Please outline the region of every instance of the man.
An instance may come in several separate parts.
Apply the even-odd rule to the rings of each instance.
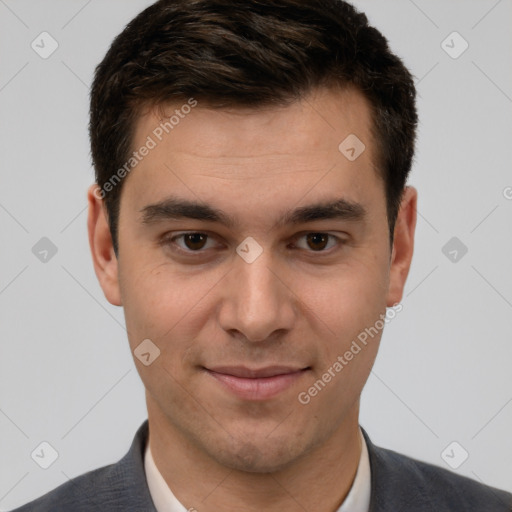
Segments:
[[[335,0],[166,0],[147,8],[116,38],[96,73],[91,95],[90,135],[97,182],[89,189],[89,239],[96,273],[108,301],[124,308],[130,346],[146,392],[148,419],[139,429],[128,454],[118,463],[79,476],[18,511],[233,511],[497,511],[512,511],[512,495],[376,446],[358,424],[360,394],[372,368],[388,313],[398,310],[413,254],[417,191],[406,184],[412,161],[417,120],[413,79],[400,60],[391,53],[383,36],[348,4]]]

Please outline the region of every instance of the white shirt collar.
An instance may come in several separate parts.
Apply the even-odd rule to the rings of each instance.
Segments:
[[[368,512],[370,503],[371,485],[371,476],[369,459],[367,447],[363,434],[360,432],[362,443],[362,447],[360,459],[356,475],[350,490],[342,505],[338,508],[337,512]],[[148,443],[147,443],[144,460],[145,471],[149,490],[157,512],[187,512],[187,510],[176,498],[162,476],[155,463]]]
[[[360,434],[362,445],[362,449],[357,472],[350,490],[348,494],[337,512],[368,512],[369,510],[371,493],[371,476],[369,456],[366,442],[361,430]]]

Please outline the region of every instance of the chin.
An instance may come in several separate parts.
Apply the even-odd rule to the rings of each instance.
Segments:
[[[295,460],[294,454],[288,453],[278,453],[267,446],[261,446],[248,442],[243,443],[235,450],[231,446],[229,451],[224,451],[215,455],[217,459],[221,464],[234,470],[253,473],[274,473],[286,468]],[[279,448],[283,451],[283,446]]]
[[[228,438],[221,442],[213,442],[208,444],[208,454],[219,463],[234,470],[253,473],[274,473],[287,468],[308,451],[306,447],[301,444],[295,436],[291,435],[287,438],[283,437],[270,439],[267,434],[255,435],[242,435],[238,439]]]

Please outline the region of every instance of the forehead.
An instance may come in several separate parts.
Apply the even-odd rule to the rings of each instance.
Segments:
[[[284,106],[240,107],[218,109],[210,108],[207,103],[191,99],[164,105],[144,111],[135,124],[134,147],[142,143],[147,136],[154,138],[157,143],[174,140],[173,152],[186,148],[189,153],[201,157],[233,157],[242,156],[257,157],[262,155],[262,149],[274,154],[299,155],[311,150],[337,151],[340,142],[350,134],[355,134],[364,141],[371,154],[371,115],[368,101],[361,92],[354,88],[347,88],[342,90],[316,89],[299,100]],[[190,107],[192,101],[196,106]]]
[[[312,200],[333,199],[337,196],[355,202],[361,202],[362,196],[371,192],[371,185],[381,193],[384,189],[376,172],[369,103],[364,96],[353,88],[343,91],[317,90],[301,100],[282,107],[213,109],[195,100],[165,105],[145,111],[137,121],[132,147],[135,152],[146,146],[151,146],[129,176],[128,196],[134,207],[140,207],[171,194],[225,205],[243,203],[244,208],[256,207],[265,201],[300,202],[301,196],[309,195]]]

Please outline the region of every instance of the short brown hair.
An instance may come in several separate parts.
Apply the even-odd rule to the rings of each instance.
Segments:
[[[384,36],[368,23],[368,18],[346,2],[339,0],[160,0],[137,15],[114,40],[102,62],[97,66],[91,92],[89,133],[97,183],[102,190],[111,177],[131,158],[134,127],[142,107],[194,99],[213,108],[240,106],[253,107],[288,104],[321,86],[354,86],[364,94],[371,107],[378,168],[385,183],[388,223],[392,242],[395,222],[414,153],[417,119],[415,100],[416,93],[412,76],[399,58],[391,52]],[[117,229],[122,181],[104,195],[115,252],[118,251]]]

